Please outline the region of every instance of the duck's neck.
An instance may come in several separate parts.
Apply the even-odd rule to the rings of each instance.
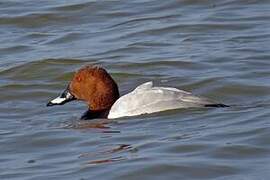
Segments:
[[[105,109],[107,110],[97,110],[99,111],[92,110],[88,110],[82,115],[80,119],[83,120],[87,120],[101,118],[107,118],[110,109]]]
[[[103,95],[98,96],[98,100],[94,101],[95,103],[91,102],[93,103],[90,102],[88,106],[88,110],[82,115],[81,120],[86,120],[100,118],[107,118],[110,110],[113,105],[119,98],[120,97],[119,94],[118,88],[116,82],[115,85],[114,90],[108,98],[107,94],[106,96],[101,96]],[[93,105],[94,103],[94,107]]]

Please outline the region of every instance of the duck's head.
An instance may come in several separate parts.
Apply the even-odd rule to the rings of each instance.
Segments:
[[[74,75],[71,81],[65,91],[58,97],[50,101],[46,106],[61,105],[74,100],[81,100],[86,102],[88,106],[90,111],[101,111],[110,109],[110,108],[119,97],[119,93],[117,85],[110,75],[108,74],[106,70],[101,67],[88,65],[78,70]]]

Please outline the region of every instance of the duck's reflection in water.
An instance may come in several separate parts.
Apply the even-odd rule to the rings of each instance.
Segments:
[[[103,164],[116,162],[120,161],[127,160],[130,155],[130,153],[134,154],[134,152],[137,152],[137,149],[132,147],[130,144],[107,144],[105,145],[100,145],[97,147],[98,149],[93,150],[89,152],[82,153],[77,157],[82,159],[86,159],[86,163],[85,161],[82,166]],[[66,127],[67,128],[77,129],[79,130],[90,131],[94,130],[96,132],[100,133],[113,134],[117,134],[122,133],[118,130],[114,130],[114,125],[116,124],[120,124],[116,121],[112,121],[107,119],[94,119],[96,120],[91,120],[87,121],[83,120],[78,121],[78,120],[73,122]],[[102,150],[98,150],[101,146]]]
[[[97,153],[93,153],[89,152],[90,153],[84,153],[79,156],[79,158],[94,158],[93,160],[89,160],[84,164],[87,165],[93,165],[111,163],[126,160],[128,159],[128,156],[126,155],[127,151],[129,153],[135,152],[134,151],[131,145],[125,144],[120,144],[113,147],[111,147],[101,152]],[[123,155],[118,155],[121,154]]]
[[[112,129],[112,125],[117,123],[116,121],[112,121],[107,119],[96,119],[92,120],[76,120],[66,125],[65,128],[77,129],[84,130],[97,130],[103,133],[120,133],[120,131],[118,130],[114,130]]]

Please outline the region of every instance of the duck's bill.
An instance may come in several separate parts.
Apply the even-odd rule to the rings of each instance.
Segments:
[[[68,89],[66,90],[58,97],[54,99],[47,103],[47,106],[62,105],[68,102],[72,101],[76,99],[69,91]]]

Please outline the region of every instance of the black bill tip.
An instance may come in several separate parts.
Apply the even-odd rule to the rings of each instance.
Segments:
[[[52,106],[55,105],[51,102],[49,102],[45,105],[48,107],[48,106]]]

